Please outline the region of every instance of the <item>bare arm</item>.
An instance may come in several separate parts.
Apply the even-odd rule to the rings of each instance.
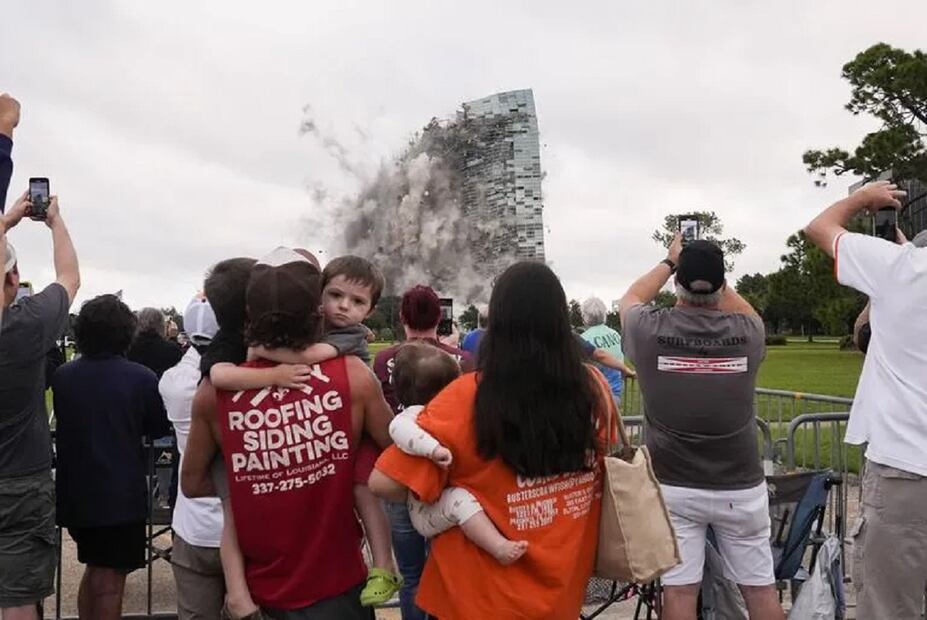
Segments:
[[[380,383],[367,365],[357,357],[351,356],[345,358],[348,371],[352,379],[351,387],[352,398],[363,406],[364,412],[364,430],[380,448],[385,448],[393,444],[389,431],[389,425],[393,417],[393,413],[384,397]]]
[[[398,503],[406,503],[408,496],[408,488],[380,471],[374,468],[368,482],[368,488],[376,495],[386,500]]]
[[[598,348],[596,348],[592,355],[592,359],[602,365],[619,371],[628,376],[636,376],[636,373],[627,366],[620,360],[606,350]]]
[[[259,358],[285,364],[298,364],[312,365],[338,357],[339,353],[334,346],[324,343],[316,343],[300,351],[289,349],[271,349],[260,346],[249,349],[248,359]]]
[[[625,325],[626,312],[636,305],[648,304],[653,301],[672,275],[672,269],[665,263],[661,262],[656,266],[633,283],[620,301],[621,325]],[[668,258],[674,265],[678,265],[680,253],[682,249],[682,240],[681,235],[677,234],[669,249]]]
[[[203,380],[198,388],[193,401],[191,426],[182,464],[180,482],[184,495],[191,498],[215,496],[216,492],[210,473],[211,464],[218,454],[220,449],[218,429],[216,425],[216,391],[208,380]]]
[[[813,243],[830,256],[834,257],[834,242],[842,234],[847,232],[846,226],[858,213],[865,209],[874,210],[885,207],[901,208],[900,199],[906,195],[904,191],[899,190],[897,186],[886,181],[880,181],[868,184],[854,192],[848,197],[836,202],[819,215],[805,227],[804,232]]]
[[[232,391],[238,390],[257,389],[274,386],[284,387],[296,389],[303,387],[310,377],[308,367],[299,365],[283,364],[266,368],[254,368],[240,367],[230,363],[219,363],[212,366],[210,373],[210,380],[215,388]]]
[[[46,223],[51,230],[53,243],[54,263],[56,274],[56,280],[68,293],[69,301],[73,303],[80,285],[80,275],[77,254],[66,226],[60,214],[57,197],[53,196],[50,201]]]

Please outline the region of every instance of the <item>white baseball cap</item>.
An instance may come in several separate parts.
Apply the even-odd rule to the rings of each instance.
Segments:
[[[9,273],[14,267],[16,265],[17,259],[15,250],[13,246],[10,242],[6,242],[6,252],[4,264],[5,266],[4,273]]]
[[[193,298],[185,311],[183,318],[184,330],[194,344],[202,345],[209,344],[219,329],[218,324],[213,310],[207,299],[200,294]]]

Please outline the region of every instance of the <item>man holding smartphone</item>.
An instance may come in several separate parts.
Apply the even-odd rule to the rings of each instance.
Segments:
[[[635,366],[645,406],[645,438],[678,541],[682,563],[664,574],[664,620],[683,620],[695,617],[705,557],[707,527],[711,526],[725,564],[725,575],[739,586],[751,618],[777,620],[784,618],[775,587],[774,566],[769,540],[771,531],[767,489],[756,439],[756,415],[753,404],[757,373],[765,354],[765,327],[758,313],[735,291],[727,286],[723,251],[714,243],[695,239],[684,246],[681,231],[669,248],[669,255],[630,287],[620,303],[624,351]],[[678,299],[676,307],[664,309],[649,305],[673,275]]]
[[[866,451],[867,464],[862,484],[862,515],[852,529],[853,545],[853,582],[857,591],[857,613],[860,618],[920,618],[924,610],[924,592],[927,585],[927,406],[927,361],[924,344],[927,339],[927,249],[846,231],[847,224],[862,211],[901,206],[899,200],[906,194],[885,180],[868,184],[824,211],[806,227],[805,232],[817,246],[834,258],[837,281],[869,296],[871,340],[847,428],[845,442],[856,445],[868,444]]]
[[[45,221],[52,235],[56,281],[35,295],[23,298],[13,306],[20,284],[18,259],[12,244],[7,243],[3,257],[4,271],[0,349],[0,614],[4,620],[37,620],[41,600],[53,593],[56,562],[55,535],[55,495],[51,472],[51,440],[45,403],[46,355],[67,326],[69,308],[79,288],[79,271],[77,257],[67,229],[59,212],[57,199],[52,196]],[[25,193],[0,219],[0,230],[5,234],[30,214],[31,205]]]

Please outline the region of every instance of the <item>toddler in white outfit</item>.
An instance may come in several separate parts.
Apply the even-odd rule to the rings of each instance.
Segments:
[[[399,401],[405,408],[391,422],[389,432],[397,447],[407,454],[428,458],[443,468],[450,467],[453,461],[452,453],[418,425],[417,419],[425,404],[461,374],[459,366],[452,357],[434,346],[423,342],[411,342],[402,346],[397,354],[391,380]],[[422,503],[410,493],[408,503],[412,524],[418,532],[428,539],[459,525],[469,540],[505,565],[515,562],[528,550],[527,541],[512,541],[502,535],[486,514],[476,498],[468,490],[458,487],[448,487],[434,504]]]

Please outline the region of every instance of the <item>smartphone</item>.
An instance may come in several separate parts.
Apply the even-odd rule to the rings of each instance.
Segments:
[[[453,300],[450,298],[440,298],[441,312],[441,319],[438,326],[438,336],[447,336],[451,334],[453,330]]]
[[[873,235],[896,244],[898,238],[897,235],[897,210],[892,207],[883,207],[877,211],[873,217]]]
[[[48,178],[29,178],[29,199],[32,204],[32,209],[30,217],[37,220],[46,220],[50,198],[50,186]]]
[[[34,293],[32,285],[30,282],[20,282],[18,290],[15,298],[14,303],[18,302],[21,299],[33,295]]]
[[[686,246],[692,242],[700,238],[700,226],[698,218],[694,215],[682,215],[678,217],[678,229],[682,236],[682,242],[683,246]]]

